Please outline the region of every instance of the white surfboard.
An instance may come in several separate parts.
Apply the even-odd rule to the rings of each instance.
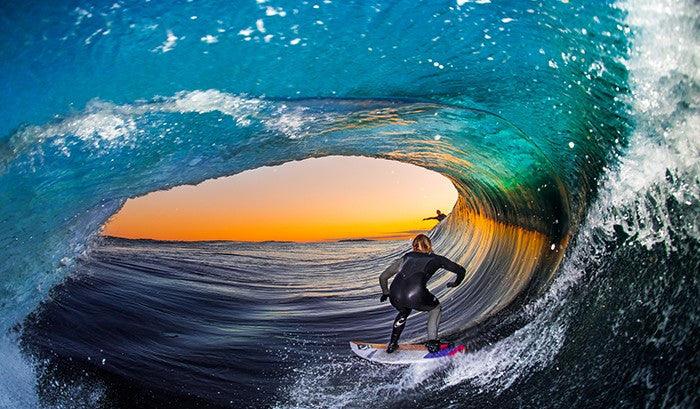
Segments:
[[[399,348],[392,353],[386,353],[387,344],[369,343],[351,340],[350,344],[351,350],[360,357],[376,363],[388,364],[405,365],[419,363],[425,363],[433,361],[437,359],[448,359],[466,351],[466,346],[460,345],[441,344],[440,351],[432,353],[422,344],[399,344]]]

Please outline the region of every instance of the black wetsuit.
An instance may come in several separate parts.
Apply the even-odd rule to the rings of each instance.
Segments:
[[[464,279],[465,268],[442,256],[431,253],[430,254],[411,251],[403,256],[401,266],[390,287],[390,300],[393,306],[398,309],[407,308],[423,311],[429,311],[436,307],[439,303],[438,299],[427,289],[427,283],[440,267],[459,275],[456,280],[457,285]]]
[[[448,216],[443,213],[440,213],[439,215],[432,217],[426,218],[423,220],[430,220],[434,219],[439,221],[437,222],[440,222],[446,218]]]
[[[443,268],[458,275],[452,286],[460,285],[465,276],[465,268],[442,256],[432,253],[424,253],[412,251],[407,253],[401,258],[392,263],[380,277],[380,286],[386,295],[386,282],[391,276],[396,275],[388,292],[391,304],[399,311],[394,323],[391,339],[391,343],[397,342],[404,327],[406,321],[412,310],[427,311],[433,310],[440,306],[439,300],[427,289],[427,283],[438,269]],[[434,330],[436,337],[437,329]],[[439,321],[439,314],[436,319]]]

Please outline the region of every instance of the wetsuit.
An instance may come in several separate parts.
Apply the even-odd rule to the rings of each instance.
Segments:
[[[443,213],[442,213],[438,215],[433,217],[426,218],[423,220],[428,220],[435,219],[439,221],[437,222],[440,222],[446,218],[448,216]]]
[[[413,309],[421,311],[430,311],[428,322],[428,336],[432,341],[437,339],[439,321],[441,316],[441,309],[439,301],[426,287],[428,281],[438,269],[443,268],[458,275],[456,280],[447,286],[454,287],[460,284],[465,276],[465,268],[444,257],[433,253],[424,253],[411,251],[393,262],[381,275],[379,280],[383,295],[389,295],[391,303],[399,312],[394,321],[390,344],[396,344],[405,326],[406,320]],[[389,278],[396,275],[389,288],[387,284]]]

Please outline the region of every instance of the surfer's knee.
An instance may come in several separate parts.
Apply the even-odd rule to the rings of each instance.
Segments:
[[[405,325],[407,319],[411,312],[411,310],[409,309],[400,309],[394,321],[393,326],[393,330],[396,331],[401,331]]]
[[[429,316],[428,314],[429,323],[439,323],[440,317],[441,317],[442,309],[441,305],[439,305],[434,308],[428,312]]]
[[[409,315],[410,315],[411,311],[410,309],[400,309],[396,317],[394,323],[394,327],[399,322],[401,322],[401,325],[404,324]]]

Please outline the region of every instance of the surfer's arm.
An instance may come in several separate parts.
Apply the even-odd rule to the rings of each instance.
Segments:
[[[388,280],[399,272],[401,264],[402,259],[398,258],[389,265],[381,274],[379,278],[380,287],[381,287],[383,295],[389,295]]]
[[[454,262],[443,256],[439,256],[440,261],[441,263],[441,267],[457,275],[457,277],[454,282],[448,283],[448,287],[455,287],[459,285],[465,279],[466,269],[462,266]]]
[[[436,219],[437,221],[437,217],[425,217],[427,218],[423,218],[423,220],[429,220]]]

